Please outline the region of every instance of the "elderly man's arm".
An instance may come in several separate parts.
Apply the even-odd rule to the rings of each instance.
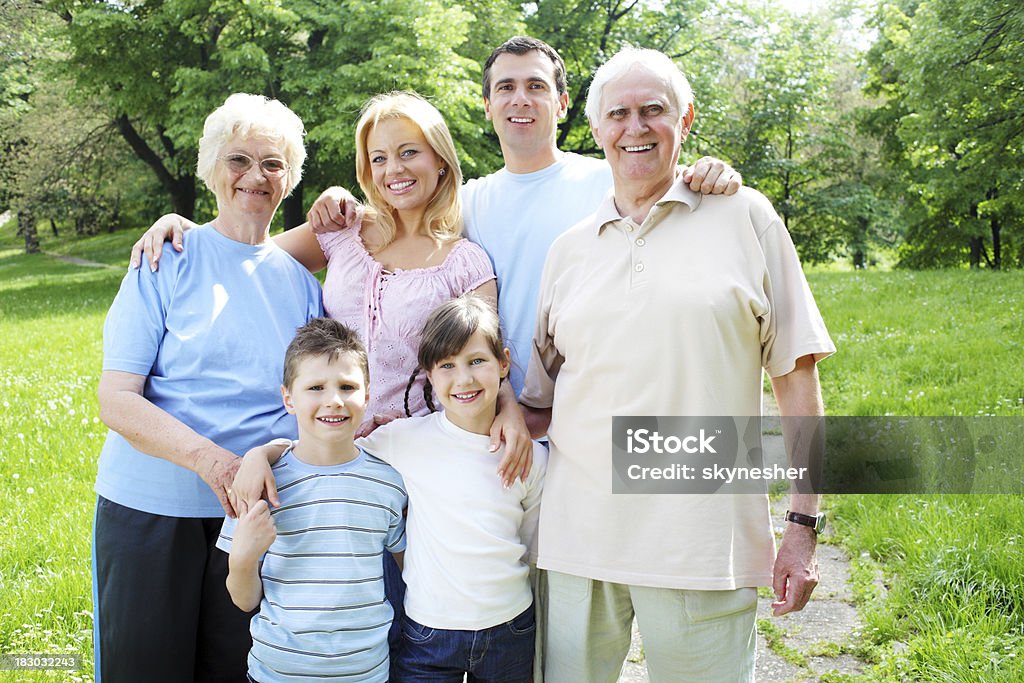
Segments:
[[[143,394],[146,377],[128,372],[105,370],[101,375],[99,386],[100,419],[110,428],[122,436],[137,450],[152,456],[164,459],[195,472],[206,482],[217,496],[227,515],[235,517],[227,493],[241,460],[237,456],[197,433],[186,425],[148,400]]]
[[[801,610],[805,606],[818,582],[818,569],[815,552],[817,538],[814,529],[789,522],[786,527],[773,569],[773,588],[778,600],[772,604],[774,616]],[[782,418],[800,416],[822,416],[824,412],[815,360],[811,354],[797,359],[794,369],[789,373],[772,379],[773,389]],[[818,510],[818,495],[811,493],[792,493],[789,510],[813,516]],[[783,428],[788,447],[797,442],[805,445],[808,434],[799,435],[791,433],[793,429],[802,426],[799,421],[790,421],[783,419]]]

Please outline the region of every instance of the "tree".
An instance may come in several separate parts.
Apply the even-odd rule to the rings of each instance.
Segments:
[[[448,116],[453,128],[466,133],[472,96],[471,62],[453,51],[465,39],[470,16],[458,7],[448,6],[438,0],[410,3],[399,0],[346,0],[328,5],[312,0],[144,0],[133,3],[111,3],[104,0],[58,0],[50,6],[64,19],[71,52],[64,64],[81,101],[100,101],[122,136],[159,181],[176,212],[192,217],[197,196],[194,175],[196,145],[204,118],[233,91],[255,92],[283,100],[304,120],[308,133],[307,183],[353,182],[352,134],[360,105],[372,94],[397,88],[424,90]],[[292,225],[302,219],[302,184],[285,203],[286,224]],[[471,166],[477,149],[470,142],[462,150]],[[455,138],[471,141],[479,137],[467,134]]]
[[[1022,241],[1020,211],[1024,187],[1020,149],[1024,140],[1024,83],[1020,68],[1024,55],[1024,6],[1007,0],[997,2],[936,0],[928,2],[905,1],[882,4],[875,19],[881,35],[870,53],[874,90],[888,97],[885,112],[876,118],[887,145],[892,165],[901,169],[907,180],[907,218],[912,222],[904,255],[908,264],[923,265],[966,259],[971,267],[1002,268],[1004,242]]]

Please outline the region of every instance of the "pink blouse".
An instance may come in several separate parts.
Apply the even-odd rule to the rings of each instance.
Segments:
[[[409,378],[417,363],[417,353],[423,327],[427,317],[439,305],[474,289],[495,278],[491,262],[481,247],[465,239],[456,243],[442,263],[431,267],[388,272],[366,250],[360,236],[361,225],[352,228],[317,236],[328,263],[323,290],[324,309],[328,315],[354,329],[367,347],[370,378],[370,399],[364,420],[377,413],[396,411],[404,416],[404,395]],[[409,407],[413,415],[424,415],[428,412],[423,396],[423,375],[419,376],[410,393]]]

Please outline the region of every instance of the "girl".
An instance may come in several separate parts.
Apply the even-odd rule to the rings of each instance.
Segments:
[[[425,391],[433,390],[445,412],[397,420],[379,428],[356,444],[394,466],[402,475],[409,494],[408,539],[403,576],[407,584],[400,643],[392,654],[392,679],[402,683],[445,680],[462,681],[465,673],[471,681],[525,683],[532,674],[535,626],[527,559],[533,551],[546,458],[545,449],[534,442],[533,467],[524,482],[517,480],[507,489],[493,474],[487,432],[496,412],[499,388],[508,373],[510,363],[493,306],[473,294],[444,303],[430,315],[424,327],[417,356],[419,368],[407,385],[412,388],[421,368],[426,375]],[[273,481],[264,457],[254,452],[243,464],[234,487],[254,503],[263,493],[263,482]]]

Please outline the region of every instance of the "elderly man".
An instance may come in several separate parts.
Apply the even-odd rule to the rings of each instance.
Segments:
[[[605,153],[613,175],[614,191],[595,214],[556,239],[548,255],[542,279],[534,346],[521,399],[535,436],[547,431],[552,448],[540,525],[540,566],[548,571],[549,598],[545,661],[546,683],[614,682],[630,643],[630,623],[635,613],[644,641],[650,675],[653,681],[751,681],[754,667],[756,586],[772,584],[778,597],[775,614],[802,609],[816,583],[815,529],[790,521],[776,557],[766,495],[612,495],[612,415],[759,415],[762,371],[768,370],[782,415],[819,415],[823,412],[815,362],[835,351],[803,276],[790,237],[767,199],[746,187],[734,196],[700,196],[675,177],[675,165],[694,118],[690,85],[668,57],[655,51],[628,49],[617,54],[595,73],[586,108],[594,137]],[[818,508],[816,495],[792,495],[790,510],[813,518]]]

